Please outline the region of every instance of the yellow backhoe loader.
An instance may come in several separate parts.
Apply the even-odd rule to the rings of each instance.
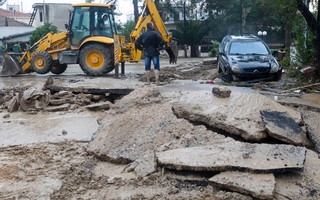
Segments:
[[[135,48],[134,42],[146,28],[147,22],[152,21],[155,29],[163,38],[165,42],[165,46],[170,58],[170,63],[175,63],[177,59],[178,48],[172,41],[172,35],[168,33],[155,5],[153,0],[145,0],[143,10],[135,27],[130,36],[130,43],[126,44],[124,36],[118,36],[114,19],[115,11],[115,5],[111,5],[91,3],[74,4],[70,17],[68,26],[66,25],[67,31],[55,34],[49,33],[29,48],[22,54],[12,53],[7,53],[4,55],[5,61],[1,75],[10,76],[21,73],[36,72],[40,74],[51,72],[55,74],[62,74],[66,69],[68,64],[79,64],[81,68],[87,75],[94,76],[100,76],[111,71],[120,63],[140,61],[141,55],[141,51]]]

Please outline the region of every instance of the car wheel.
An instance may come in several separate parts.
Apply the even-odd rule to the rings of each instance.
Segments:
[[[225,74],[224,76],[226,81],[228,82],[232,82],[233,81],[233,77],[232,72],[230,67],[228,67],[225,69],[225,71],[226,69]]]
[[[218,59],[217,67],[218,69],[218,73],[222,73],[221,65],[221,61]]]

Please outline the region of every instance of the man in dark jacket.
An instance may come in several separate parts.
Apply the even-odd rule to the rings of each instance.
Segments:
[[[135,47],[140,50],[144,50],[145,60],[145,68],[147,80],[147,85],[150,85],[150,76],[151,60],[153,61],[154,67],[154,71],[155,75],[156,83],[158,86],[160,84],[159,79],[159,72],[160,68],[159,57],[159,51],[162,46],[164,42],[162,38],[158,33],[153,30],[154,26],[152,22],[148,22],[147,25],[147,31],[140,35],[136,41],[135,43]]]

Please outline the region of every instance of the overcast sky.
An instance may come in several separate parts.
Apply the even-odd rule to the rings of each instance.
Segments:
[[[27,13],[31,13],[33,10],[32,5],[35,3],[73,3],[71,4],[78,3],[83,3],[86,1],[84,0],[26,0],[7,0],[7,3],[1,7],[5,9],[6,9],[6,4],[14,5],[20,5],[21,7],[21,2],[23,2],[23,12]],[[126,15],[131,14],[133,13],[133,9],[132,0],[117,0],[117,4],[116,2],[117,7],[116,12],[118,12],[122,13],[122,16],[120,17],[122,22],[126,21]],[[94,3],[103,3],[106,1],[102,0],[95,0]]]

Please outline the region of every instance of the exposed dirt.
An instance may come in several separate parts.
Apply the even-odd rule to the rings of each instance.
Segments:
[[[129,148],[133,156],[125,162],[119,162],[99,156],[89,151],[89,141],[44,142],[27,145],[6,146],[0,148],[0,199],[136,199],[235,199],[244,200],[253,198],[249,195],[222,189],[210,184],[208,179],[220,172],[205,172],[177,171],[161,168],[156,165],[154,171],[146,175],[141,176],[137,174],[130,164],[142,157],[144,151],[161,151],[175,148],[206,145],[212,141],[226,137],[203,126],[183,119],[178,119],[171,110],[171,102],[176,100],[161,96],[158,90],[151,90],[146,86],[137,92],[133,92],[127,96],[104,94],[99,95],[87,93],[77,93],[68,91],[48,91],[49,100],[34,98],[30,102],[28,109],[21,109],[21,101],[23,93],[31,87],[18,87],[2,89],[0,93],[0,112],[5,113],[12,109],[13,98],[17,97],[17,106],[12,112],[26,112],[32,114],[36,114],[40,112],[49,112],[48,108],[58,108],[52,111],[61,114],[58,106],[66,105],[64,112],[92,112],[85,109],[85,106],[103,102],[110,102],[110,108],[96,111],[102,117],[97,121],[100,125],[99,131],[104,130],[109,134],[106,139],[117,139],[122,142],[123,149],[114,150],[117,155],[123,156]],[[289,84],[284,82],[269,82],[249,83],[239,82],[227,83],[220,81],[215,64],[206,65],[200,60],[175,67],[161,69],[160,81],[169,84],[176,80],[203,80],[202,84],[242,85],[241,84],[259,89],[263,88],[284,89]],[[105,126],[113,120],[116,125],[121,126],[121,130],[113,130],[118,127]],[[102,143],[101,148],[108,148],[118,145],[117,142],[106,146]],[[277,93],[272,90],[268,95],[272,97]],[[144,75],[137,78],[141,81],[146,80]],[[38,106],[40,101],[47,101],[43,106]],[[140,125],[142,131],[139,135],[137,129]],[[320,195],[316,193],[310,199],[316,198]],[[286,178],[287,174],[276,175]],[[141,115],[140,121],[134,120]],[[4,117],[0,123],[6,123]],[[312,89],[318,91],[318,86]],[[153,112],[158,114],[153,117]],[[136,139],[130,136],[140,137]],[[298,86],[293,83],[292,87]],[[93,137],[98,135],[98,131]],[[141,121],[145,121],[144,125]]]

